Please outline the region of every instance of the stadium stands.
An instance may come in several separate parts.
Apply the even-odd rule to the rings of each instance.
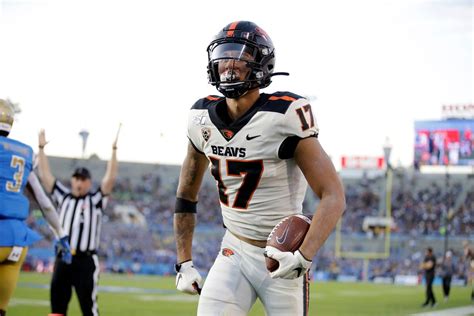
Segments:
[[[454,261],[457,268],[455,278],[462,279],[465,273],[462,258],[462,241],[474,238],[474,180],[466,175],[424,175],[408,170],[396,170],[392,192],[392,213],[395,225],[392,231],[390,255],[388,259],[371,260],[368,269],[368,275],[364,276],[363,260],[336,258],[333,235],[315,258],[314,277],[320,279],[334,279],[343,281],[364,280],[394,280],[397,275],[417,275],[424,247],[433,246],[438,257],[442,257],[445,234],[449,233],[449,247],[454,253]],[[104,270],[119,273],[135,273],[167,275],[174,273],[173,266],[176,260],[172,221],[179,167],[136,163],[121,163],[118,180],[104,218],[100,253]],[[379,215],[383,192],[384,178],[380,176],[375,178],[343,179],[346,192],[347,208],[342,221],[342,232],[345,237],[345,247],[357,249],[357,241],[368,237],[362,227],[363,217]],[[214,180],[206,175],[200,195],[198,207],[198,221],[193,248],[195,265],[204,272],[208,271],[218,250],[221,237],[224,232]],[[46,272],[52,263],[53,252],[50,242],[52,235],[44,221],[35,211],[29,219],[34,228],[48,237],[34,246],[29,253],[26,267],[42,266]],[[105,170],[105,162],[94,158],[86,161],[51,156],[51,164],[58,172],[58,176],[68,184],[69,172],[79,165],[85,165],[97,175],[96,182]],[[304,203],[304,213],[312,213],[319,200],[309,190]]]

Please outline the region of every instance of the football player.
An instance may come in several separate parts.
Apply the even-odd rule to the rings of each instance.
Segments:
[[[14,110],[12,104],[7,100],[0,99],[0,316],[6,315],[6,308],[16,286],[21,266],[27,254],[28,246],[40,239],[39,235],[27,227],[25,222],[29,212],[29,200],[22,194],[26,185],[38,203],[45,218],[52,228],[57,238],[59,238],[57,246],[63,254],[63,261],[71,262],[71,255],[67,237],[61,227],[58,216],[54,207],[42,188],[36,175],[32,172],[33,164],[33,151],[31,147],[8,137],[14,121]]]
[[[188,150],[180,174],[174,220],[174,227],[177,246],[176,285],[178,290],[192,294],[200,293],[197,315],[246,315],[258,297],[269,315],[306,315],[308,311],[309,293],[307,273],[313,258],[335,226],[345,207],[343,187],[332,163],[318,141],[318,127],[308,100],[291,92],[260,93],[260,89],[269,86],[274,75],[288,73],[275,73],[275,50],[269,35],[254,23],[245,20],[228,24],[208,46],[208,80],[223,96],[209,96],[197,101],[190,110],[188,124]],[[220,251],[201,291],[203,281],[192,260],[192,242],[199,189],[207,167],[216,181],[226,231]],[[266,246],[266,239],[275,225],[287,216],[302,213],[302,204],[308,183],[320,200],[304,242],[297,252],[283,252]],[[271,273],[267,272],[264,255],[279,261],[279,268]]]

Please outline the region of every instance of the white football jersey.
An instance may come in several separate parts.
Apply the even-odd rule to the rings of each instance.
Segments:
[[[318,128],[308,100],[289,92],[278,92],[271,94],[262,94],[253,106],[240,118],[231,122],[228,116],[225,97],[209,96],[196,102],[190,111],[188,125],[188,137],[196,150],[206,155],[210,162],[210,170],[217,183],[224,224],[231,232],[254,240],[266,240],[273,227],[286,216],[302,213],[302,205],[307,186],[307,182],[293,158],[294,151],[299,139],[318,136]]]

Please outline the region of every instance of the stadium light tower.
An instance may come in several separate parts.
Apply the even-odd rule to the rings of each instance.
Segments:
[[[392,167],[390,163],[390,157],[392,149],[392,146],[388,137],[386,137],[384,143],[383,148],[385,163],[385,178],[386,182],[385,191],[385,214],[386,218],[390,223],[392,219],[391,208],[392,181],[393,175]],[[391,224],[385,225],[385,244],[386,256],[389,257],[390,255],[390,240]]]
[[[89,137],[89,132],[86,130],[84,129],[79,132],[79,136],[81,137],[82,141],[82,157],[84,160],[85,156],[85,151],[87,143],[88,135]]]
[[[390,142],[389,137],[386,137],[384,142],[383,149],[385,165],[385,195],[385,207],[381,207],[381,211],[380,216],[383,216],[384,212],[386,217],[391,217],[391,191],[392,171],[392,167],[390,161],[390,157],[392,149],[392,146]]]
[[[446,166],[445,182],[445,186],[447,191],[448,196],[447,203],[447,208],[444,212],[443,217],[443,223],[444,225],[441,230],[441,233],[444,234],[444,254],[446,254],[448,250],[449,246],[449,237],[451,222],[454,212],[453,197],[451,193],[450,182],[450,175],[448,167],[448,163]]]
[[[390,158],[392,149],[392,146],[390,142],[389,137],[387,137],[386,136],[385,141],[383,146],[384,158],[386,165],[386,171],[390,168],[391,168],[390,162]]]

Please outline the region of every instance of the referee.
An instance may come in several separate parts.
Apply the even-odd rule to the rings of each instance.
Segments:
[[[111,159],[108,163],[106,172],[99,188],[95,191],[91,190],[92,184],[90,171],[85,168],[77,168],[72,175],[70,189],[60,182],[52,175],[47,158],[44,152],[44,148],[47,143],[44,130],[39,132],[39,142],[38,165],[40,179],[47,191],[52,194],[53,200],[57,206],[63,230],[70,236],[69,241],[73,255],[72,264],[68,265],[64,264],[57,254],[51,285],[51,303],[52,313],[66,315],[68,306],[72,293],[72,286],[75,289],[83,316],[98,315],[97,294],[99,271],[99,264],[97,250],[99,246],[102,214],[107,205],[108,196],[111,192],[117,175],[118,165],[116,156],[117,144],[117,138],[113,143]]]

